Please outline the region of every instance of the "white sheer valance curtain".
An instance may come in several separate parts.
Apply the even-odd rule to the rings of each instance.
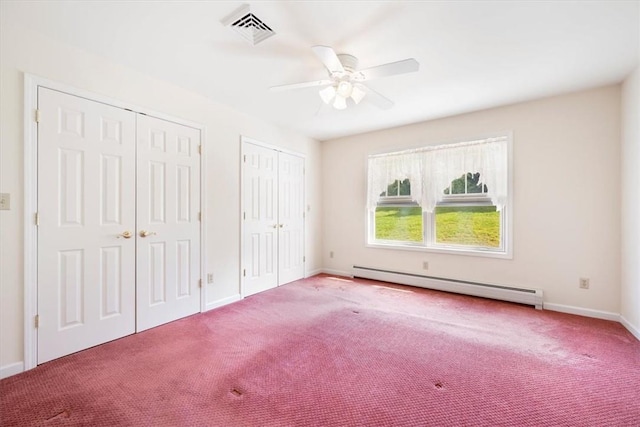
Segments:
[[[498,210],[502,210],[508,200],[508,138],[506,136],[454,144],[450,144],[392,153],[370,156],[368,167],[368,208],[374,212],[383,192],[396,180],[400,181],[409,178],[411,187],[411,199],[420,205],[425,212],[433,212],[438,203],[445,198],[444,190],[451,185],[452,181],[468,173],[480,173],[480,181],[487,187],[487,195]]]
[[[401,182],[406,179],[409,179],[410,185],[410,196],[412,201],[422,205],[424,174],[424,157],[422,152],[401,152],[369,157],[368,172],[368,208],[374,212],[382,194],[386,192],[389,186],[397,180]]]

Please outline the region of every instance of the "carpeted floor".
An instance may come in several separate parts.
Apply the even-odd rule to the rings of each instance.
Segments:
[[[618,323],[532,309],[519,305],[362,280],[317,276],[247,298],[242,301],[50,362],[30,371],[0,381],[0,424],[4,426],[479,426],[640,426],[640,343]]]

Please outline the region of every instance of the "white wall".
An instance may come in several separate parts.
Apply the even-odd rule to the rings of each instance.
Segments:
[[[311,209],[307,214],[306,245],[306,271],[311,272],[321,269],[321,217],[319,213],[320,181],[320,143],[231,110],[201,96],[170,84],[141,74],[75,48],[54,42],[13,24],[9,7],[3,7],[0,24],[0,93],[0,156],[0,191],[11,194],[11,210],[0,212],[0,368],[14,369],[23,359],[23,217],[23,72],[29,73],[81,89],[205,125],[206,139],[205,144],[208,193],[205,201],[207,213],[206,270],[214,274],[214,283],[207,286],[207,303],[214,304],[239,294],[240,223],[239,218],[240,134],[307,155],[306,196]]]
[[[640,340],[640,173],[640,65],[626,80],[622,87],[622,177],[621,188],[622,194],[621,217],[622,226],[621,299],[621,313],[623,322]]]
[[[620,308],[620,86],[611,86],[566,95],[329,141],[322,143],[324,227],[323,264],[328,271],[349,273],[353,264],[449,278],[544,289],[544,302],[606,312],[589,314],[615,318]],[[514,184],[514,255],[512,260],[365,247],[366,155],[372,152],[461,140],[507,130],[513,130]],[[579,277],[590,277],[590,290],[578,288]],[[429,261],[429,271],[421,270],[424,260]],[[334,251],[334,258],[329,257],[329,251]]]

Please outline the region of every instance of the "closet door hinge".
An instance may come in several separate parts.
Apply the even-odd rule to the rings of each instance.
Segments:
[[[199,279],[198,282],[198,287],[201,288],[202,288],[202,279]]]
[[[244,155],[243,158],[243,162],[246,163],[246,155]]]
[[[202,217],[201,212],[198,212],[198,221],[201,221],[202,219]]]
[[[34,320],[34,324],[35,328],[39,328],[39,315],[35,315]]]
[[[198,152],[201,156],[202,152],[202,145],[199,145],[198,148]]]
[[[243,277],[246,277],[246,269],[243,269]]]
[[[303,256],[303,263],[306,262],[306,256]]]
[[[38,109],[36,109],[35,112],[35,121],[36,123],[40,123],[41,117],[41,111]]]
[[[243,212],[243,219],[246,220],[246,212]]]
[[[41,225],[40,224],[40,219],[39,214],[37,211],[34,216],[35,224],[37,226]]]

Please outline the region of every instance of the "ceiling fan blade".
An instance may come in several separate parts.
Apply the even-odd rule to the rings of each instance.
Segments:
[[[329,71],[331,73],[338,71],[343,72],[345,71],[342,64],[339,59],[333,48],[326,46],[318,45],[312,47],[312,50]]]
[[[395,105],[394,102],[384,96],[378,92],[365,85],[361,85],[367,93],[364,99],[382,109],[390,109]]]
[[[364,80],[369,80],[384,77],[401,74],[415,72],[419,70],[419,64],[415,59],[412,58],[403,60],[372,67],[367,69],[358,71],[364,76]]]
[[[322,80],[292,84],[281,85],[277,86],[270,87],[269,90],[274,91],[281,91],[288,90],[305,88],[312,87],[317,87],[331,84],[333,81],[326,79],[328,80]]]

